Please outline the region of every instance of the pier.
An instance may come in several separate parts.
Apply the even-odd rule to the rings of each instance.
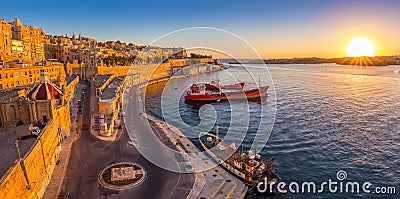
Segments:
[[[220,167],[218,166],[208,170],[195,173],[195,182],[192,189],[187,197],[188,199],[203,198],[244,198],[247,192],[247,188],[244,183]],[[210,163],[214,161],[203,153],[177,128],[169,125],[162,121],[158,120],[151,116],[146,114],[145,116],[149,121],[153,129],[157,135],[167,146],[171,143],[175,143],[178,139],[182,144],[177,148],[183,153],[190,153],[190,162],[194,162],[203,161],[200,163]],[[194,170],[196,170],[196,166],[194,165]]]

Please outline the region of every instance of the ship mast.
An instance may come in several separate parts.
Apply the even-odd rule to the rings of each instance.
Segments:
[[[220,99],[217,100],[218,107],[218,111],[215,113],[217,113],[216,124],[216,141],[220,140],[219,139],[218,132],[218,112],[220,109],[220,102],[219,104]]]

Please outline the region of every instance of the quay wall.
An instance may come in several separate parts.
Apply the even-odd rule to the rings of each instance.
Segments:
[[[53,118],[47,124],[28,152],[25,155],[21,153],[21,159],[15,161],[14,165],[10,167],[8,171],[4,174],[0,180],[0,198],[22,198],[26,199],[35,198],[42,198],[51,179],[54,169],[59,158],[59,154],[61,150],[61,143],[60,143],[64,136],[69,136],[70,132],[70,123],[69,104],[67,103],[66,105],[60,106],[54,109],[54,113]],[[18,149],[10,149],[14,151]]]
[[[137,83],[143,84],[146,83],[150,83],[164,80],[171,77],[173,74],[184,75],[188,76],[211,71],[220,70],[222,66],[213,65],[213,59],[207,58],[200,59],[180,59],[170,60],[169,62],[158,64],[147,64],[143,65],[123,66],[117,66],[111,67],[101,66],[97,67],[97,74],[103,75],[108,74],[113,74],[114,76],[118,76],[129,75],[136,76],[138,79]]]
[[[113,74],[114,76],[133,75],[138,76],[139,78],[139,82],[142,83],[148,82],[152,80],[158,79],[165,78],[170,76],[168,71],[171,69],[171,65],[168,63],[164,63],[160,64],[153,64],[139,65],[127,66],[105,67],[97,67],[98,69],[97,74],[103,75],[106,74]]]

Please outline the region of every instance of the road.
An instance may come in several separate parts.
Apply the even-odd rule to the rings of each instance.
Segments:
[[[71,157],[61,191],[62,194],[69,193],[74,198],[160,198],[164,199],[171,198],[185,198],[188,194],[194,183],[194,175],[171,172],[158,167],[145,159],[133,146],[128,145],[129,138],[125,130],[117,136],[118,140],[111,142],[101,141],[96,138],[89,132],[90,129],[83,131],[80,138],[73,144],[72,148]],[[101,170],[110,164],[124,161],[138,163],[147,171],[147,175],[143,183],[131,189],[120,191],[106,189],[98,183],[98,175]],[[90,114],[91,109],[90,104],[90,83],[86,82],[81,82],[87,86],[83,107],[82,122],[91,126],[90,121],[91,121]]]

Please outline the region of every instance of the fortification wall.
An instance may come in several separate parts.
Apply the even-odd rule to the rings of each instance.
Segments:
[[[9,170],[0,180],[0,198],[22,198],[26,199],[33,198],[42,198],[47,186],[49,183],[57,161],[61,149],[60,144],[59,126],[63,126],[62,130],[70,132],[68,126],[69,114],[65,118],[64,114],[68,113],[68,107],[61,107],[58,110],[59,119],[54,119],[50,120],[28,153],[21,160],[17,160],[13,166]],[[27,178],[24,174],[24,169],[25,168]]]

